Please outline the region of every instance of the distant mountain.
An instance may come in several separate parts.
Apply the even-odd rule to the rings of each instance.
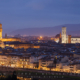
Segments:
[[[60,33],[62,31],[62,27],[64,26],[67,27],[67,34],[70,34],[74,36],[80,36],[80,24],[66,24],[58,26],[50,27],[36,28],[30,28],[20,29],[7,33],[13,35],[19,34],[24,35],[28,35],[33,36],[31,35],[40,36],[38,35],[47,36],[55,36],[55,35]]]

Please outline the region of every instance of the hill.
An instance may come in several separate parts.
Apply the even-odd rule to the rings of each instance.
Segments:
[[[38,36],[42,35],[43,36],[55,36],[55,35],[60,33],[63,26],[67,27],[67,34],[70,34],[74,36],[80,36],[80,24],[65,24],[63,25],[51,27],[35,28],[31,28],[19,29],[8,33],[8,34],[15,35],[16,34],[27,35],[34,36],[32,35]]]

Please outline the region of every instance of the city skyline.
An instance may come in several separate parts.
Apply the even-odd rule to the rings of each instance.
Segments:
[[[80,0],[1,0],[0,3],[0,80],[25,80],[29,79],[30,80],[51,80],[55,79],[55,80],[59,78],[61,80],[67,80],[69,79],[80,80],[80,8]]]

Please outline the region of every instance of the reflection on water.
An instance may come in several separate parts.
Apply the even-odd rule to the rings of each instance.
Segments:
[[[39,79],[37,79],[33,78],[35,79],[29,78],[17,77],[17,79],[22,80],[48,80],[50,79],[43,79],[45,78]],[[49,80],[53,80],[54,79],[52,79]]]
[[[22,80],[46,80],[44,79],[35,79],[29,78],[17,77],[17,79]]]
[[[33,79],[29,78],[17,77],[17,79],[22,80],[31,80]]]

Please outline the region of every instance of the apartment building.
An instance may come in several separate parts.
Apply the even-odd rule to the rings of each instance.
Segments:
[[[50,60],[47,59],[43,60],[44,59],[40,59],[39,62],[39,69],[44,70],[49,70],[48,66],[49,68],[49,66],[53,66],[53,60],[48,59]]]

